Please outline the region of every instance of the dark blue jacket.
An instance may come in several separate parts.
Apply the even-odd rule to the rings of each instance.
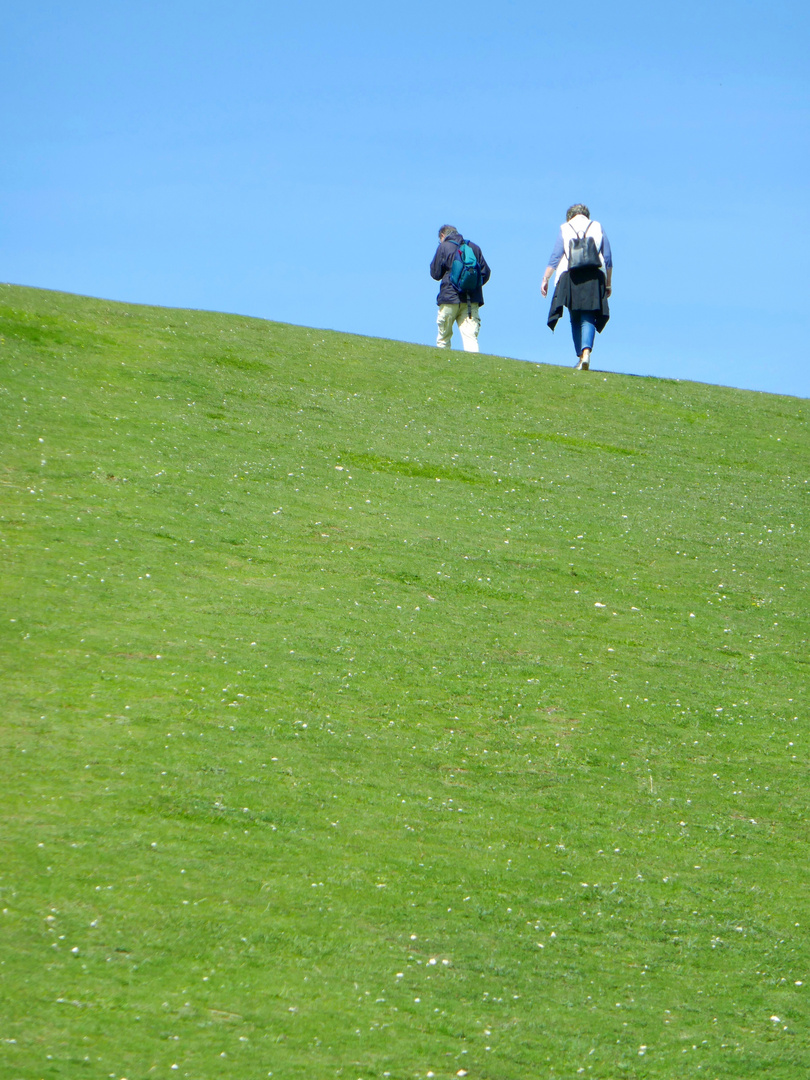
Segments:
[[[470,241],[466,241],[473,250],[481,268],[481,286],[469,294],[460,294],[450,281],[450,269],[456,252],[463,239],[458,232],[452,232],[440,243],[433,258],[430,269],[431,277],[441,283],[436,304],[455,304],[469,301],[483,307],[484,302],[482,285],[489,280],[491,271],[482,254],[480,247]]]

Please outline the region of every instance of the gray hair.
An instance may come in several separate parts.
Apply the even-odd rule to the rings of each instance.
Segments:
[[[566,221],[570,221],[574,217],[578,215],[582,215],[589,219],[590,219],[590,212],[588,207],[583,204],[573,204],[568,209],[566,213]]]
[[[441,226],[438,232],[438,236],[440,240],[443,240],[445,236],[451,233],[459,231],[455,227],[451,225],[446,224]]]

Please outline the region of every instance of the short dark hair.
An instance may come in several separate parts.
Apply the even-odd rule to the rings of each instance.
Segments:
[[[451,225],[446,224],[441,226],[438,232],[438,236],[440,240],[450,233],[459,231],[455,227]]]
[[[566,221],[570,221],[573,217],[581,214],[590,220],[590,212],[588,207],[583,204],[573,204],[568,209],[566,213]]]

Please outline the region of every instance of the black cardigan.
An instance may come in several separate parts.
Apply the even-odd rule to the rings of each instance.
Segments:
[[[610,316],[607,296],[605,275],[601,270],[592,267],[561,274],[554,291],[548,318],[548,326],[553,332],[566,307],[575,312],[586,311],[594,313],[596,330],[601,333],[608,321]]]

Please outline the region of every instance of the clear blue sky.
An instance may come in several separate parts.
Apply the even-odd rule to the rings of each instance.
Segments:
[[[567,325],[550,334],[538,286],[559,224],[570,202],[585,201],[610,235],[615,260],[613,318],[594,351],[594,366],[810,397],[809,343],[810,7],[805,0],[543,3],[514,0],[453,4],[243,0],[142,2],[6,0],[0,14],[0,280],[150,304],[209,308],[430,344],[435,340],[435,285],[427,275],[439,224],[448,221],[481,245],[493,271],[483,312],[482,349],[523,359],[568,365],[575,362]]]

